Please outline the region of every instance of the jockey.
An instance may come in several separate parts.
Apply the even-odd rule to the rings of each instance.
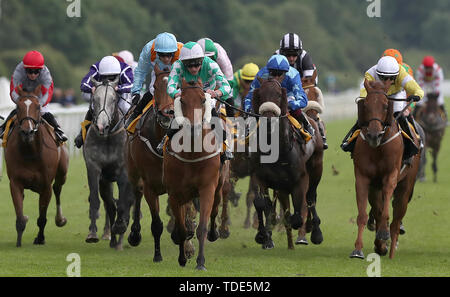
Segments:
[[[300,38],[297,34],[293,33],[288,33],[283,36],[280,42],[280,48],[274,53],[284,55],[288,59],[290,66],[295,68],[300,74],[302,81],[306,78],[307,79],[313,76],[315,71],[317,71],[311,57],[307,51],[302,48],[302,42]],[[316,76],[315,84],[317,85],[318,80]]]
[[[379,59],[378,63],[365,72],[365,80],[372,81],[376,80],[387,84],[391,81],[387,94],[390,98],[405,99],[407,94],[410,94],[407,100],[417,102],[423,97],[424,93],[413,77],[408,74],[404,67],[400,67],[396,59],[390,56],[384,56]],[[413,156],[418,153],[418,148],[413,141],[404,141],[405,147],[403,159],[409,164]],[[408,119],[415,127],[415,123],[411,115],[402,114],[398,119],[398,121],[404,131],[413,139],[413,134],[408,123]],[[357,122],[344,139],[341,148],[345,151],[353,151],[354,141],[350,143],[347,142],[347,138],[355,131],[360,128]],[[407,103],[402,101],[394,101],[393,110],[395,116],[404,109]],[[367,96],[367,92],[364,86],[364,82],[361,82],[360,97],[364,98]]]
[[[252,99],[254,90],[260,87],[260,81],[256,78],[261,78],[266,79],[270,77],[278,80],[281,84],[281,86],[287,90],[288,107],[292,116],[296,118],[297,121],[301,122],[307,131],[312,135],[314,135],[314,130],[302,110],[307,105],[308,101],[307,97],[302,87],[302,85],[299,72],[294,68],[290,66],[287,58],[283,55],[276,54],[271,56],[266,66],[261,69],[257,74],[251,85],[250,91],[248,93],[245,98],[244,105],[245,112],[248,112],[252,110]]]
[[[437,64],[432,56],[425,56],[422,63],[419,67],[416,72],[416,77],[418,84],[428,92],[425,94],[425,99],[418,103],[414,113],[417,114],[418,109],[422,107],[427,100],[427,94],[432,93],[438,94],[437,102],[439,106],[444,113],[447,120],[447,113],[444,104],[444,99],[442,87],[443,82],[444,78],[442,68]]]
[[[166,68],[170,69],[173,63],[179,58],[180,50],[183,45],[181,42],[177,42],[176,37],[170,33],[165,32],[157,35],[156,38],[147,43],[141,51],[137,67],[134,72],[135,78],[133,87],[131,91],[132,95],[132,102],[136,107],[125,123],[125,127],[128,127],[142,112],[145,107],[152,99],[154,90],[153,85],[155,81],[155,75],[153,69],[156,63],[162,71]],[[150,83],[147,92],[141,97],[140,95],[142,87],[148,74],[151,74]]]
[[[208,57],[206,57],[200,45],[195,42],[188,42],[181,48],[180,55],[180,59],[173,64],[168,81],[167,91],[170,96],[175,99],[181,96],[181,86],[183,77],[187,81],[197,81],[198,77],[202,80],[205,93],[211,94],[211,98],[223,101],[227,100],[231,95],[232,90],[228,82],[224,76],[218,64]],[[221,156],[222,161],[227,159],[231,159],[233,156],[227,145],[226,153]],[[162,142],[158,145],[157,150],[160,154],[162,154],[164,142],[166,138],[164,136]],[[170,139],[178,130],[170,129],[167,134]],[[213,115],[217,116],[214,107],[213,109]],[[216,86],[220,87],[215,91]]]
[[[124,116],[127,113],[130,107],[129,98],[129,94],[133,85],[133,73],[131,68],[128,64],[121,62],[115,56],[106,56],[91,66],[89,72],[84,77],[81,82],[80,88],[82,93],[82,97],[87,101],[91,102],[91,97],[95,90],[95,86],[93,85],[92,78],[93,78],[97,81],[102,81],[106,79],[113,82],[119,75],[119,82],[115,89],[119,95],[118,107]],[[76,147],[80,148],[83,144],[82,132],[80,131],[74,141]],[[92,118],[91,105],[85,117],[85,121],[92,121]]]
[[[67,141],[67,137],[61,129],[54,116],[49,110],[48,105],[52,98],[54,84],[49,69],[45,66],[43,55],[37,51],[29,51],[24,57],[22,62],[17,65],[11,79],[10,88],[10,96],[13,102],[17,104],[19,97],[18,90],[24,85],[28,85],[36,87],[41,84],[41,94],[39,97],[39,101],[41,108],[41,115],[54,129],[56,136],[61,143]],[[16,113],[16,109],[14,109],[8,116],[1,128],[0,137],[3,137],[4,129],[8,120],[12,118]]]
[[[242,100],[244,99],[247,93],[250,88],[250,86],[259,70],[259,68],[256,64],[252,63],[247,63],[240,69],[234,73],[233,80],[229,83],[233,91],[233,98],[235,99],[234,106],[240,108]]]

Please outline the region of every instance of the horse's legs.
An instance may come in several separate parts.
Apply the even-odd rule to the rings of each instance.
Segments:
[[[294,209],[294,213],[290,219],[292,228],[297,230],[302,227],[304,219],[306,219],[307,210],[306,207],[306,193],[308,188],[309,182],[309,174],[304,174],[300,178],[298,185],[294,188],[292,194],[291,192],[292,198],[292,202]]]
[[[162,261],[162,258],[160,246],[160,241],[161,235],[163,231],[163,223],[160,218],[159,211],[160,213],[159,199],[158,195],[151,190],[148,186],[144,186],[144,195],[147,202],[149,206],[152,218],[151,228],[152,234],[154,238],[154,246],[155,250],[154,253],[153,262],[158,262]]]
[[[378,230],[380,227],[382,219],[383,204],[383,200],[382,191],[376,187],[371,186],[369,189],[368,196],[369,202],[371,207],[369,220],[368,221],[368,225],[372,217],[374,228],[374,230]],[[381,240],[376,238],[374,242],[375,247],[375,251],[380,255],[386,255],[387,251],[386,242],[385,240]]]
[[[197,258],[197,263],[196,270],[206,270],[205,265],[204,249],[204,245],[207,235],[207,227],[208,221],[211,215],[213,206],[217,209],[220,202],[215,196],[215,190],[217,185],[210,185],[199,190],[200,200],[200,214],[199,225],[196,232],[197,237],[199,244],[199,250]],[[217,211],[215,214],[217,215]]]
[[[143,194],[138,185],[132,182],[132,186],[134,194],[135,199],[132,218],[133,216],[133,223],[131,227],[130,233],[128,237],[128,241],[131,246],[137,246],[141,243],[142,237],[140,232],[141,230],[141,226],[140,222],[141,218],[141,206],[142,196]],[[117,219],[116,222],[117,224]]]
[[[44,231],[46,224],[47,220],[46,215],[47,217],[47,211],[49,203],[51,199],[52,194],[52,190],[50,186],[48,188],[44,189],[44,191],[40,193],[39,200],[39,216],[37,220],[37,224],[39,228],[39,231],[37,236],[34,241],[34,244],[38,244],[40,245],[45,244],[45,240]]]
[[[62,188],[66,181],[66,178],[68,163],[67,157],[63,157],[65,158],[61,158],[57,171],[53,185],[53,191],[55,195],[56,205],[57,210],[56,211],[55,222],[56,226],[61,227],[62,227],[67,223],[67,219],[63,216],[61,206],[60,200],[60,196]]]
[[[383,185],[382,194],[383,200],[381,220],[380,224],[377,228],[376,237],[377,240],[385,241],[390,238],[388,226],[389,224],[389,210],[390,200],[397,185],[397,178],[398,172],[395,170],[389,175],[383,179]],[[378,226],[378,221],[377,224]]]
[[[438,172],[437,165],[437,157],[439,148],[434,148],[430,151],[432,151],[432,156],[433,160],[432,162],[433,178],[433,182],[436,183],[437,181],[437,170]]]
[[[87,167],[88,183],[90,192],[89,195],[89,217],[91,222],[89,228],[89,233],[85,241],[88,243],[95,243],[99,241],[97,234],[97,229],[96,220],[98,219],[99,207],[100,209],[99,188],[100,170],[98,167],[90,166],[86,163]]]
[[[185,213],[183,210],[183,205],[180,205],[175,196],[169,194],[169,204],[172,212],[175,218],[175,224],[174,229],[171,234],[171,238],[175,244],[179,245],[179,253],[178,262],[180,266],[184,267],[187,261],[184,250],[184,243],[186,239],[187,235],[185,224]]]
[[[17,183],[12,179],[10,179],[10,190],[15,210],[16,214],[16,225],[17,237],[16,246],[21,248],[22,234],[25,229],[27,221],[28,221],[28,217],[23,215],[23,206],[24,194],[24,190],[23,186]]]
[[[230,233],[229,228],[229,220],[230,220],[228,212],[229,192],[230,189],[224,185],[221,190],[222,202],[221,224],[219,231],[220,237],[224,239],[229,237]]]
[[[207,234],[207,239],[211,242],[212,242],[216,241],[219,237],[219,233],[216,229],[216,219],[217,215],[218,215],[220,202],[223,200],[226,200],[225,196],[223,195],[221,187],[217,187],[215,191],[213,204],[211,209],[210,218],[210,228]],[[221,228],[224,228],[226,222],[224,220],[224,209],[222,209],[222,217]],[[229,201],[223,201],[222,206],[224,208],[226,213],[227,203]],[[225,230],[221,230],[222,233]],[[223,238],[227,238],[222,236],[221,236]]]
[[[279,192],[278,194],[278,198],[280,202],[281,209],[283,214],[283,216],[282,220],[286,230],[287,237],[288,249],[294,249],[293,241],[292,236],[292,228],[289,222],[290,216],[290,207],[289,194],[288,194],[284,192]]]
[[[393,259],[397,245],[398,237],[400,233],[400,228],[401,222],[406,213],[409,198],[412,194],[415,179],[409,178],[400,182],[397,186],[394,193],[393,206],[393,219],[390,225],[391,245],[390,247],[389,258]]]
[[[133,203],[135,199],[133,189],[128,179],[128,176],[124,170],[119,177],[117,183],[119,190],[119,198],[117,202],[117,222],[111,222],[112,226],[112,232],[118,234],[124,234],[127,229],[129,222],[130,214],[130,210]]]
[[[105,222],[103,230],[102,240],[111,240],[111,226],[109,216],[106,207],[105,203],[104,205],[105,215]]]
[[[255,194],[257,190],[257,187],[256,189],[255,184],[253,176],[250,176],[249,181],[249,185],[246,197],[246,204],[247,208],[246,217],[244,223],[244,228],[249,228],[250,226],[250,219],[252,207],[253,203],[255,199]]]
[[[367,222],[368,216],[366,211],[368,199],[368,194],[369,182],[368,178],[361,175],[355,167],[355,173],[356,179],[355,183],[356,189],[356,196],[358,212],[357,220],[358,230],[357,238],[355,242],[355,250],[351,253],[350,258],[359,258],[364,259],[364,255],[362,251],[363,245],[363,239],[362,237],[365,226]]]

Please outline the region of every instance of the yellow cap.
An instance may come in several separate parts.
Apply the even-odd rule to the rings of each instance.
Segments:
[[[253,80],[259,70],[259,68],[256,64],[252,63],[248,63],[244,65],[241,70],[242,70],[241,75],[242,79],[247,80]]]

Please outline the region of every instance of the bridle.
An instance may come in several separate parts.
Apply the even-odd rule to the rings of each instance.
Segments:
[[[98,113],[94,114],[93,117],[93,122],[95,127],[97,122],[98,118],[98,117],[102,112],[105,113],[108,119],[108,124],[110,125],[113,120],[114,116],[116,113],[118,107],[116,102],[118,96],[114,89],[109,83],[110,82],[103,82],[102,85],[106,87],[105,94],[103,98],[103,104],[100,106],[101,108]],[[107,99],[108,91],[109,89],[113,89],[114,95],[114,108],[113,113],[111,116],[106,109],[107,103]],[[110,126],[109,128],[109,132],[114,131],[117,127],[121,121],[120,119],[115,126],[111,128]]]
[[[19,127],[21,127],[23,122],[26,120],[30,120],[34,125],[34,129],[32,130],[30,130],[34,133],[38,131],[39,126],[42,121],[41,117],[39,115],[39,119],[37,120],[32,117],[28,116],[28,113],[27,116],[19,120],[18,118]],[[35,99],[38,101],[39,101],[39,97],[35,95],[23,95],[18,97],[17,101],[19,101],[24,98],[30,98],[30,97]]]

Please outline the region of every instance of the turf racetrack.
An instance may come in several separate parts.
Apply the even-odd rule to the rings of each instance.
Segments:
[[[25,190],[24,213],[30,217],[24,233],[21,248],[16,248],[15,216],[5,169],[0,184],[0,276],[66,276],[66,269],[70,263],[65,258],[71,253],[79,253],[81,264],[80,269],[81,276],[283,276],[291,277],[302,276],[367,276],[368,260],[350,259],[349,254],[353,250],[357,232],[356,219],[357,214],[352,160],[348,154],[341,151],[339,145],[343,137],[355,121],[352,119],[327,123],[329,149],[325,152],[324,175],[318,189],[318,212],[325,241],[321,245],[295,246],[295,250],[288,250],[285,232],[274,231],[273,238],[276,248],[264,251],[254,240],[256,229],[243,229],[246,203],[242,197],[237,208],[231,207],[231,235],[227,240],[220,239],[213,243],[207,242],[205,246],[206,272],[195,271],[195,257],[189,260],[185,268],[179,267],[177,260],[178,248],[172,241],[165,227],[168,221],[165,211],[167,195],[160,198],[164,231],[161,239],[162,263],[153,263],[153,239],[150,229],[150,214],[145,200],[143,200],[142,241],[138,247],[131,247],[124,237],[124,251],[119,251],[109,248],[108,242],[102,241],[96,244],[85,243],[89,225],[88,212],[88,190],[85,165],[82,158],[71,159],[67,181],[62,191],[62,210],[69,222],[62,229],[54,225],[55,201],[53,196],[49,207],[47,226],[45,230],[46,245],[36,246],[31,243],[37,234],[38,201],[37,195]],[[407,232],[399,237],[399,246],[395,257],[392,261],[387,257],[381,257],[381,276],[450,276],[450,240],[448,229],[450,225],[450,162],[446,156],[450,155],[450,136],[447,130],[439,157],[439,171],[437,184],[431,182],[431,167],[427,166],[427,181],[416,185],[414,194],[403,222]],[[373,251],[374,233],[365,229],[363,254],[367,257]],[[248,179],[238,181],[238,190],[245,196]],[[102,215],[98,221],[99,236],[101,236],[104,222],[104,210],[101,206]],[[333,173],[332,166],[338,171]],[[198,246],[196,238],[193,243]]]

